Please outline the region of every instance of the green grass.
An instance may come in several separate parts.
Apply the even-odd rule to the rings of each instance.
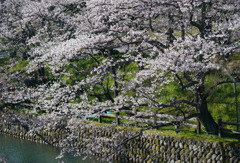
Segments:
[[[102,123],[109,123],[110,124],[116,121],[116,118],[108,117],[101,117]]]
[[[143,132],[160,134],[164,136],[170,136],[174,137],[178,139],[192,139],[200,141],[214,142],[222,144],[231,144],[240,145],[240,138],[239,134],[229,133],[225,132],[222,134],[222,138],[219,137],[215,135],[210,135],[205,132],[202,130],[201,134],[197,134],[196,132],[196,129],[192,128],[182,127],[180,125],[180,132],[177,134],[175,131],[175,130],[174,126],[169,126],[165,127],[162,127],[158,129],[147,130]],[[141,128],[137,127],[127,126],[116,126],[111,124],[92,122],[96,125],[114,127],[119,127],[124,130],[129,130],[140,131]]]
[[[20,62],[19,60],[15,66],[14,66],[12,70],[13,72],[20,71],[26,71],[26,66],[28,65],[29,61],[25,60],[20,60]]]
[[[234,103],[233,84],[225,84],[218,87],[212,91],[208,99],[209,109],[213,116],[216,121],[220,115],[224,121],[229,122],[235,122],[235,108]],[[151,130],[146,132],[159,132],[163,135],[169,135],[181,138],[203,140],[209,141],[226,142],[230,142],[239,143],[240,141],[239,135],[228,133],[223,133],[224,138],[220,138],[216,136],[209,135],[204,132],[198,136],[193,128],[180,127],[180,133],[176,134],[173,127],[164,127],[157,130]],[[78,74],[78,71],[83,70],[86,75],[96,64],[94,60],[90,59],[88,60],[82,60],[78,62],[74,62],[77,68],[76,69],[70,65],[65,68],[72,76],[62,76],[61,80],[66,81],[67,84],[70,85],[74,84],[74,80],[80,80],[84,77]],[[191,97],[194,96],[190,93],[182,90],[177,83],[171,83],[162,91],[161,97],[164,96],[163,98],[159,99],[162,102],[166,103],[172,99],[170,98],[180,99],[183,97],[187,97],[187,95]],[[13,72],[20,71],[25,71],[28,64],[28,61],[15,58],[16,62],[15,66],[13,68]],[[126,67],[126,72],[129,72],[134,73],[125,77],[129,79],[129,80],[135,77],[134,72],[136,72],[138,68],[137,63],[129,63]],[[218,73],[208,75],[210,76],[206,78],[206,86],[210,87],[220,78]],[[111,124],[117,120],[114,118],[103,117],[102,119],[103,125]],[[121,124],[124,124],[128,126],[133,129],[138,129],[133,127],[136,125],[133,121],[125,120],[121,120]],[[5,66],[9,64],[9,58],[5,57],[0,58],[0,66]],[[239,65],[239,56],[235,55],[232,60],[235,66]],[[240,106],[240,94],[239,96],[240,88],[240,84],[237,84],[238,100],[238,106]],[[101,93],[102,89],[96,86],[94,88],[97,93]],[[152,108],[142,107],[138,111],[144,111],[149,110]],[[236,129],[236,126],[225,126],[223,128]],[[110,83],[109,86],[113,86],[113,79],[111,78],[108,82]],[[72,101],[77,103],[81,101],[80,97]],[[128,96],[135,96],[134,92],[130,92]],[[139,122],[139,126],[145,127],[146,125]],[[120,113],[121,116],[128,116],[124,113]],[[94,117],[93,121],[97,122],[99,120]],[[188,123],[195,124],[197,122],[189,121]],[[155,33],[150,33],[153,38]],[[10,83],[16,83],[13,79]],[[197,32],[194,28],[193,33]],[[99,58],[99,62],[103,59]],[[104,81],[104,85],[105,83],[108,81]],[[49,71],[46,69],[47,73]],[[184,105],[181,107],[185,107]]]
[[[214,135],[210,135],[203,131],[202,129],[201,133],[202,132],[201,134],[197,134],[195,129],[194,128],[180,127],[180,131],[178,134],[174,131],[174,127],[172,126],[168,126],[170,127],[163,127],[157,130],[157,132],[159,132],[163,135],[168,135],[173,136],[177,138],[192,139],[198,140],[201,141],[215,142],[227,144],[234,143],[234,144],[236,143],[240,145],[240,135],[238,134],[224,132],[222,136],[224,137],[220,138],[219,136]]]
[[[103,124],[111,124],[116,121],[116,118],[108,117],[101,117],[101,120]],[[88,118],[88,119],[93,121],[94,122],[98,122],[98,118]]]
[[[223,132],[222,137],[221,139],[219,136],[214,135],[210,135],[205,132],[203,127],[202,126],[201,134],[197,134],[195,128],[190,128],[182,126],[180,126],[180,132],[177,134],[175,131],[175,127],[173,126],[168,126],[166,127],[162,127],[158,129],[147,130],[144,132],[151,133],[158,133],[164,136],[172,136],[181,139],[192,139],[200,141],[215,142],[223,144],[239,144],[240,146],[240,135],[238,134],[231,133],[227,132]],[[135,124],[133,121],[125,120],[121,120],[120,124],[122,125],[125,124],[125,126],[119,126],[125,129],[139,131],[140,131],[141,128],[140,127],[147,127],[147,125],[142,123],[139,123],[138,125],[139,127],[135,127],[134,128]],[[102,123],[97,123],[97,118],[95,121],[94,119],[94,124],[101,125],[110,125],[114,127],[116,125],[112,125],[112,121],[113,123],[115,120],[115,118],[111,118],[106,117],[102,118]],[[191,121],[192,124],[196,124],[196,122]]]

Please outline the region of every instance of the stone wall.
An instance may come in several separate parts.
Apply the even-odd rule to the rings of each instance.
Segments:
[[[179,163],[186,162],[199,163],[197,162],[216,163],[220,162],[239,163],[240,161],[240,146],[236,145],[222,144],[209,142],[184,139],[178,139],[171,136],[163,136],[158,133],[148,133],[144,132],[142,136],[127,143],[124,147],[127,151],[127,155],[123,156],[121,151],[119,151],[115,154],[113,158],[121,162],[138,162],[155,163],[160,162]],[[121,135],[128,135],[129,133],[134,134],[136,132],[128,128],[111,126],[93,125],[87,128],[83,126],[79,127],[78,132],[78,140],[71,143],[70,145],[79,147],[80,151],[83,151],[88,148],[88,143],[92,143],[98,138],[110,138],[117,132],[121,132]],[[36,142],[42,143],[46,143],[37,135],[26,132],[24,128],[14,125],[8,124],[0,124],[0,131],[2,134],[6,134]],[[54,146],[58,147],[58,143],[62,138],[66,137],[68,132],[64,128],[59,127],[59,128],[47,131],[43,127],[40,134],[50,143]],[[106,152],[106,149],[109,151],[114,151],[112,146],[107,145],[102,149],[105,149],[104,151],[98,151],[102,154],[96,155],[100,157]]]

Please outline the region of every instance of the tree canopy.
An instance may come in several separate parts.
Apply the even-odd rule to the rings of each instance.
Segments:
[[[57,119],[58,115],[92,114],[97,111],[113,110],[130,109],[143,107],[152,112],[164,110],[178,110],[184,117],[193,115],[198,117],[209,134],[217,134],[218,127],[208,109],[207,99],[213,90],[221,84],[239,81],[239,66],[229,61],[232,56],[239,56],[240,0],[121,0],[117,1],[111,0],[19,0],[10,1],[2,1],[0,7],[0,49],[6,51],[13,52],[20,52],[24,55],[22,62],[27,62],[26,71],[14,71],[6,77],[6,71],[2,71],[3,76],[0,81],[4,87],[1,98],[2,103],[6,104],[27,106],[35,109],[41,109],[48,113],[48,118]],[[218,79],[209,83],[209,77],[213,74],[217,74]],[[12,84],[10,80],[18,81]],[[175,94],[170,90],[175,88]],[[7,68],[11,69],[11,63]]]

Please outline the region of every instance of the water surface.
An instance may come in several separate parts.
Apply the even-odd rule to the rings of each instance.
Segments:
[[[9,136],[0,134],[0,158],[4,158],[7,162],[12,163],[55,163],[62,162],[59,160],[54,159],[59,155],[60,151],[60,150],[51,146],[37,143],[31,142],[24,140],[23,140]],[[96,159],[91,159],[89,158],[83,161],[81,157],[75,158],[72,156],[68,154],[69,155],[65,155],[64,159],[63,159],[65,163],[104,163],[100,161]]]

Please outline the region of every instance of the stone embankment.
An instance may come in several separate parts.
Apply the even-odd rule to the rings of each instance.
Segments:
[[[190,140],[181,138],[181,139],[170,136],[163,136],[158,133],[148,133],[144,132],[142,136],[127,143],[124,147],[127,151],[127,154],[123,156],[121,151],[119,151],[115,154],[113,158],[121,162],[158,163],[158,162],[181,163],[185,162],[196,163],[219,163],[223,162],[230,163],[240,163],[240,146],[235,144],[235,145],[217,143],[202,141]],[[54,146],[58,147],[60,141],[68,135],[68,131],[64,127],[60,127],[56,129],[46,131],[43,127],[39,135],[27,133],[25,129],[20,126],[13,125],[9,123],[0,124],[0,133],[9,135],[17,137],[31,141],[42,143],[48,142]],[[129,133],[133,134],[135,131],[122,127],[109,126],[95,125],[91,125],[91,127],[87,127],[81,126],[78,130],[78,140],[74,140],[71,144],[73,146],[77,146],[81,152],[88,148],[88,143],[93,143],[101,138],[111,139],[116,132],[121,132],[121,135],[129,135]],[[112,146],[107,145],[103,149],[105,151],[99,151],[100,155],[98,155],[99,157],[106,152],[108,148],[108,152],[114,150]],[[40,135],[44,136],[45,141],[39,136]]]

